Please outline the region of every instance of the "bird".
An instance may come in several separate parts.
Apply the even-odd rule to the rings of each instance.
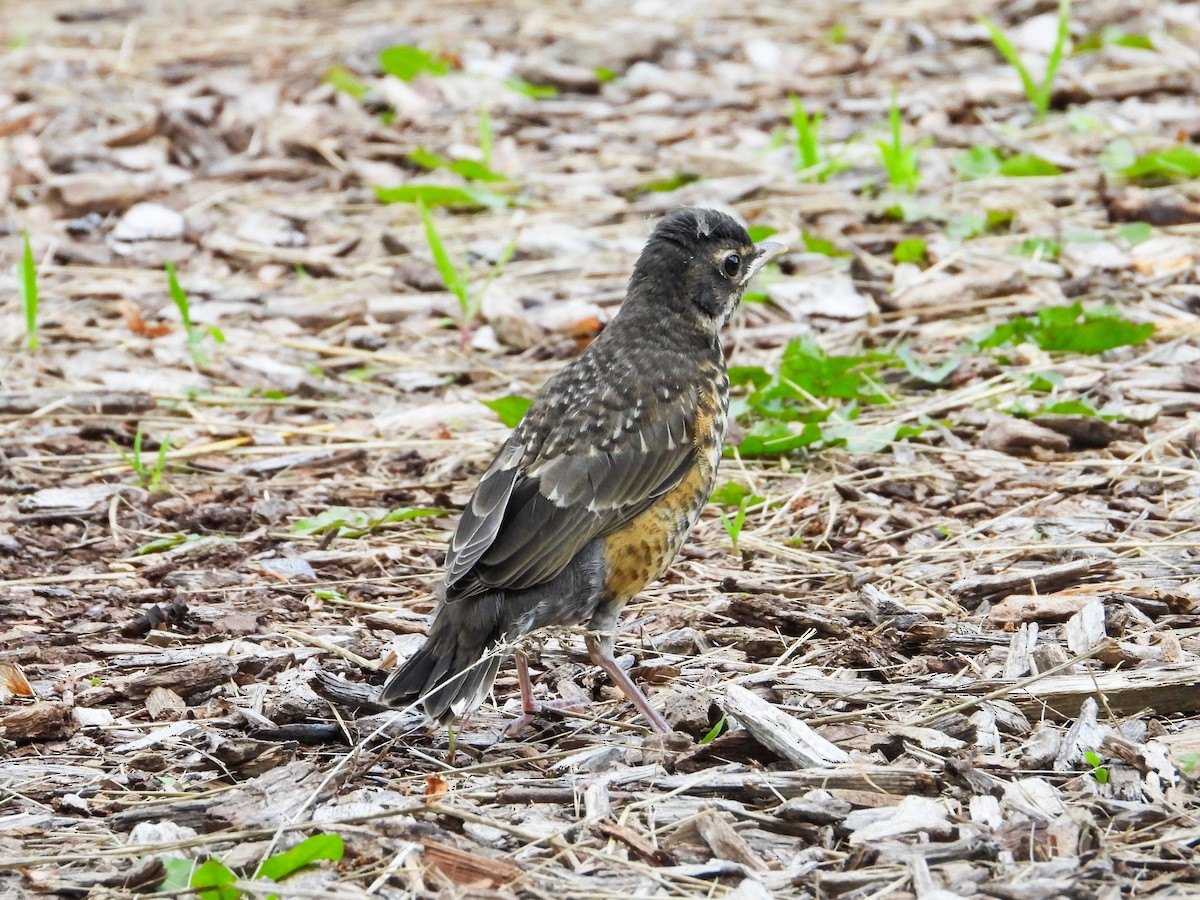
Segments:
[[[746,229],[730,215],[712,209],[678,208],[660,219],[635,263],[621,307],[593,342],[547,381],[478,482],[450,540],[436,606],[425,643],[385,680],[379,701],[394,708],[419,705],[429,720],[447,724],[475,710],[489,695],[503,658],[514,649],[523,715],[508,728],[516,733],[554,703],[535,700],[525,654],[513,645],[525,635],[549,626],[585,625],[588,655],[661,734],[672,729],[613,656],[615,628],[623,607],[668,568],[712,493],[722,452],[729,398],[729,380],[720,336],[756,271],[787,248],[775,242],[754,243]]]

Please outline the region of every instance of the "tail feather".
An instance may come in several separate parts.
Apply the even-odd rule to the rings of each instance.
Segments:
[[[417,703],[430,719],[444,723],[462,716],[478,707],[486,698],[495,680],[503,655],[497,651],[498,637],[490,628],[486,634],[462,628],[460,623],[439,615],[435,620],[428,639],[422,647],[388,678],[381,691],[379,701],[395,708]]]

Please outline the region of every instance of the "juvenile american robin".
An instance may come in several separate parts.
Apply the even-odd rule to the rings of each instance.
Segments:
[[[544,626],[586,624],[588,654],[662,734],[671,729],[613,657],[614,631],[621,608],[667,569],[711,495],[722,450],[728,404],[728,380],[720,336],[754,273],[785,248],[773,243],[754,244],[745,229],[732,218],[714,210],[683,208],[670,213],[657,225],[635,265],[622,306],[606,329],[579,356],[549,379],[481,479],[453,535],[445,563],[445,579],[426,643],[386,680],[380,700],[395,707],[419,702],[428,717],[445,723],[481,705],[513,640]],[[518,651],[515,657],[524,715],[514,726],[529,722],[544,707],[534,699],[525,657]]]

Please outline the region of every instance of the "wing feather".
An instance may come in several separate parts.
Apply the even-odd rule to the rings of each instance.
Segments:
[[[629,391],[629,385],[644,379],[635,372],[626,379],[598,378],[585,364],[562,371],[563,380],[553,392],[548,385],[493,461],[463,514],[447,555],[447,601],[475,596],[493,589],[522,589],[546,582],[559,574],[588,542],[618,529],[681,481],[694,458],[694,430],[699,391],[689,384],[667,389]],[[591,402],[579,403],[578,398],[589,395]],[[641,399],[628,403],[631,394]]]

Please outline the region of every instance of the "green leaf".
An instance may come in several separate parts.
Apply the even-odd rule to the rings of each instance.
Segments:
[[[243,896],[239,889],[229,886],[238,880],[236,874],[222,863],[214,859],[210,859],[198,866],[192,874],[190,887],[197,890],[196,896],[201,900],[238,900]]]
[[[1123,318],[1113,307],[1101,306],[1083,313],[1078,303],[1068,307],[1051,307],[1038,312],[1038,330],[1032,335],[1040,347],[1048,351],[1069,351],[1094,354],[1121,346],[1144,343],[1156,331],[1153,323],[1137,323]]]
[[[732,386],[739,386],[745,384],[752,384],[755,389],[761,388],[771,382],[773,376],[760,366],[734,366],[728,368],[728,376]]]
[[[26,337],[26,348],[31,351],[39,348],[38,321],[39,298],[36,267],[31,248],[28,232],[22,231],[23,248],[18,275],[19,288],[25,321]]]
[[[777,233],[777,229],[767,226],[749,226],[748,233],[752,242],[757,243],[763,241]]]
[[[613,70],[606,67],[599,67],[594,70],[595,77],[602,83],[609,83],[616,79],[616,74]]]
[[[747,506],[752,506],[762,502],[764,498],[754,495],[749,488],[736,482],[730,481],[716,489],[710,497],[710,502],[717,505],[732,506],[740,506],[744,500]]]
[[[1011,322],[995,327],[975,343],[984,349],[1031,341],[1044,350],[1096,354],[1118,347],[1143,343],[1155,332],[1154,323],[1136,323],[1122,317],[1113,307],[1099,306],[1085,311],[1079,303],[1067,306],[1049,307],[1038,311],[1036,317],[1019,317]]]
[[[510,78],[505,81],[505,85],[511,89],[531,99],[550,99],[559,96],[559,91],[556,87],[549,85],[537,85],[520,78]]]
[[[1019,255],[1049,259],[1057,259],[1061,253],[1062,246],[1060,241],[1051,238],[1039,237],[1030,237],[1021,242],[1013,251]]]
[[[951,163],[955,171],[962,177],[968,179],[976,179],[993,176],[1000,172],[1001,160],[999,153],[992,147],[986,146],[976,146],[955,156]]]
[[[887,357],[874,354],[850,355],[827,355],[810,336],[790,341],[785,348],[778,380],[786,385],[798,388],[805,394],[820,398],[861,399],[870,402],[884,402],[885,398],[880,396],[868,380],[869,371],[877,368]]]
[[[1052,176],[1061,174],[1060,168],[1054,164],[1035,155],[1026,153],[1019,153],[1001,161],[999,169],[999,174],[1012,177],[1039,177]]]
[[[279,881],[296,871],[318,860],[341,861],[344,853],[344,841],[338,834],[317,834],[306,839],[288,851],[276,854],[264,861],[255,877],[269,878],[274,881]]]
[[[1073,108],[1067,112],[1068,123],[1074,132],[1084,134],[1102,129],[1106,126],[1101,118],[1091,111],[1079,108]]]
[[[1186,145],[1177,145],[1172,147],[1139,156],[1122,171],[1126,177],[1138,179],[1166,180],[1200,178],[1200,154]]]
[[[853,422],[847,422],[832,428],[825,428],[825,440],[827,445],[843,445],[849,452],[856,453],[869,454],[881,452],[899,439],[900,428],[893,425],[882,425],[871,427],[863,427]],[[923,432],[924,428],[908,427],[908,435],[915,436]]]
[[[1126,33],[1116,25],[1110,23],[1103,26],[1100,31],[1089,34],[1074,47],[1072,55],[1076,56],[1090,52],[1094,52],[1109,46],[1119,46],[1132,49],[1147,50],[1155,50],[1154,44],[1150,37],[1144,34],[1132,34]]]
[[[919,360],[909,346],[901,346],[896,355],[910,375],[927,384],[938,385],[942,383],[954,372],[958,369],[962,361],[961,356],[954,356],[935,366],[931,366]]]
[[[518,395],[507,395],[498,399],[481,401],[486,406],[497,414],[503,424],[509,428],[514,428],[519,424],[532,402],[530,398]]]
[[[195,864],[192,859],[168,856],[163,856],[158,858],[162,864],[166,873],[164,879],[157,885],[156,890],[163,892],[182,892],[191,886],[191,878]]]
[[[1123,224],[1119,227],[1118,232],[1120,236],[1131,245],[1136,245],[1150,238],[1152,234],[1152,227],[1148,222],[1140,221]]]
[[[1132,142],[1126,138],[1120,138],[1111,142],[1105,147],[1100,156],[1100,167],[1106,173],[1112,175],[1124,175],[1129,168],[1134,165],[1138,157]]]
[[[1112,45],[1120,46],[1132,49],[1136,49],[1152,51],[1156,49],[1155,45],[1149,36],[1142,34],[1122,34],[1111,40]]]
[[[1028,390],[1035,392],[1043,392],[1047,393],[1052,392],[1062,385],[1065,380],[1063,376],[1056,372],[1045,372],[1041,373],[1031,373],[1028,377]]]
[[[801,233],[805,251],[822,255],[833,258],[844,257],[849,255],[848,251],[841,250],[830,241],[805,231]]]
[[[1108,782],[1108,772],[1103,766],[1103,759],[1094,751],[1086,751],[1083,755],[1084,760],[1092,767],[1092,775],[1097,782],[1102,784]]]
[[[443,169],[454,172],[469,181],[487,181],[492,182],[508,180],[506,175],[491,170],[486,164],[472,160],[455,160],[446,158],[434,153],[423,147],[418,148],[406,154],[407,158],[416,164],[430,170]]]
[[[893,256],[896,262],[901,263],[907,262],[922,265],[927,264],[927,243],[925,239],[919,238],[910,238],[899,241],[893,249]]]
[[[379,55],[379,65],[384,72],[407,82],[411,81],[419,74],[424,73],[434,76],[446,75],[450,68],[446,61],[439,59],[416,47],[401,45],[385,48]]]
[[[990,209],[986,211],[987,225],[987,231],[992,232],[1007,230],[1016,216],[1014,210],[994,210]]]
[[[884,218],[906,223],[913,223],[921,221],[939,221],[945,218],[939,209],[916,201],[911,198],[904,198],[896,202],[890,204],[879,211],[878,215]]]
[[[699,743],[701,746],[710,744],[718,737],[727,724],[727,717],[723,714],[715,725],[707,732],[705,736],[700,739]]]
[[[800,431],[796,431],[786,422],[764,421],[759,423],[749,432],[738,446],[738,452],[741,457],[746,458],[781,456],[812,445],[821,439],[822,433],[820,425],[813,423],[804,424]]]
[[[737,511],[732,518],[728,516],[722,511],[719,512],[720,519],[730,539],[734,552],[737,552],[738,539],[741,531],[744,525],[746,514],[746,501],[744,498],[739,505]]]
[[[337,90],[359,100],[368,94],[369,90],[368,86],[363,82],[351,71],[345,67],[338,65],[334,65],[327,70],[322,80]]]
[[[336,505],[327,509],[316,516],[298,520],[292,527],[293,534],[313,536],[335,529],[340,529],[345,537],[355,537],[360,536],[382,525],[423,517],[442,516],[446,514],[444,510],[428,508],[398,508],[388,511],[371,508],[355,509]]]
[[[656,179],[641,183],[625,193],[626,197],[632,199],[647,193],[664,193],[676,190],[699,180],[700,176],[688,173],[678,173],[672,176],[661,179]]]
[[[985,215],[977,212],[967,212],[956,216],[950,220],[946,228],[946,235],[955,240],[966,240],[986,233],[987,227],[987,219]]]
[[[1046,405],[1037,414],[1060,415],[1071,415],[1110,420],[1115,420],[1124,417],[1104,415],[1084,400],[1068,400]]]
[[[475,209],[481,208],[500,209],[511,205],[512,201],[508,197],[487,189],[475,187],[459,187],[423,184],[391,187],[375,186],[375,193],[378,200],[384,203],[422,203],[430,207],[442,206],[454,208]]]
[[[177,532],[153,540],[138,547],[133,553],[138,556],[167,551],[185,543],[194,542],[201,539],[199,535],[189,533]]]
[[[445,510],[434,508],[414,508],[405,507],[391,509],[375,521],[373,525],[383,525],[427,517],[440,517],[448,514]]]

